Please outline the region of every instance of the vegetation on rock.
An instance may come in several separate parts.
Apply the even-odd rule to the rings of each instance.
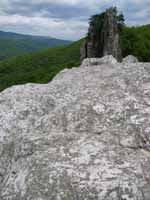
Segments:
[[[89,28],[86,40],[81,47],[81,60],[88,57],[89,58],[95,57],[97,58],[102,57],[106,55],[111,55],[115,57],[118,61],[121,61],[122,57],[120,44],[119,35],[122,31],[124,24],[124,17],[122,13],[119,13],[116,7],[111,7],[104,12],[100,14],[94,15],[90,18],[89,24]]]
[[[100,33],[102,28],[103,28],[104,19],[105,15],[105,12],[102,12],[104,13],[94,15],[90,18],[89,23],[90,27],[94,28],[93,29],[93,32],[92,32],[95,37],[95,38],[99,39],[100,34],[98,33]],[[113,13],[115,19],[117,19],[117,22],[119,30],[121,31],[124,25],[124,21],[125,21],[123,13],[119,12],[121,13],[119,13],[116,7],[113,7],[109,9],[109,10],[111,9]],[[90,40],[91,39],[90,30],[89,30],[87,34],[87,36]]]

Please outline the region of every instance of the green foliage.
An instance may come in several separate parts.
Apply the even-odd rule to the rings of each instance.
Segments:
[[[84,40],[80,40],[69,45],[66,45],[44,50],[37,53],[33,53],[19,57],[13,58],[3,61],[0,62],[0,91],[10,86],[20,84],[24,84],[29,82],[36,83],[46,83],[52,80],[53,77],[60,71],[65,68],[69,68],[77,66],[79,66],[80,62],[80,47],[83,41]]]
[[[90,18],[89,25],[90,23],[90,28],[92,28],[92,30],[89,30],[88,35],[89,40],[91,38],[99,39],[100,35],[99,33],[100,33],[103,26],[104,21],[104,17],[105,13],[102,13],[98,15],[94,15]],[[94,34],[92,35],[89,34]]]
[[[150,62],[150,25],[143,25],[145,26],[129,27],[125,26],[121,34],[121,41],[123,56],[124,57],[130,54],[136,56],[140,61],[149,62]]]

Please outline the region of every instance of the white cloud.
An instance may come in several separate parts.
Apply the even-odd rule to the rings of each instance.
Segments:
[[[149,23],[150,15],[150,0],[87,0],[32,0],[28,1],[24,0],[0,0],[0,26],[2,30],[10,31],[14,31],[23,33],[43,35],[48,35],[54,37],[68,39],[78,39],[84,36],[87,30],[88,26],[88,18],[92,15],[101,12],[108,7],[117,5],[121,11],[122,10],[125,16],[127,23],[132,25],[143,24]]]
[[[8,29],[9,25],[10,27],[14,27],[17,32],[28,33],[38,35],[47,35],[52,36],[58,38],[67,39],[71,40],[74,39],[78,39],[83,36],[86,32],[88,27],[84,22],[80,21],[76,21],[68,20],[66,21],[54,19],[43,17],[37,16],[31,17],[15,15],[7,15],[9,16],[2,15],[4,16],[0,16],[0,23],[2,28],[3,26]],[[23,30],[25,32],[20,31],[19,28],[25,26],[27,31]]]

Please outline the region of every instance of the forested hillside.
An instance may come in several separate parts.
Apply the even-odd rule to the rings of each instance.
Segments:
[[[79,40],[78,42],[75,42],[71,44],[43,50],[37,53],[33,53],[18,57],[19,58],[13,58],[3,61],[0,62],[0,90],[2,90],[12,85],[19,84],[23,84],[28,82],[41,83],[46,83],[50,81],[59,71],[65,68],[69,68],[71,67],[78,66],[80,63],[80,47],[83,40]]]
[[[55,39],[56,38],[38,36],[26,35],[19,34],[8,32],[6,32],[0,31],[0,60],[3,60],[14,56],[18,56],[26,54],[31,52],[35,52],[45,48],[49,48],[54,47],[60,45],[69,44],[70,42],[70,41]]]
[[[122,46],[123,56],[126,56],[130,54],[136,56],[140,61],[149,62],[150,62],[150,24],[147,25],[135,27],[131,27],[125,26],[123,30],[121,38]]]

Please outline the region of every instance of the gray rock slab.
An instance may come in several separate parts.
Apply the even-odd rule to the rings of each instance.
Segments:
[[[120,62],[115,64],[103,64],[95,66],[81,67],[62,71],[55,77],[53,81],[45,85],[35,84],[29,84],[11,87],[0,93],[0,200],[110,200],[150,200],[150,64],[138,63],[122,65]]]

